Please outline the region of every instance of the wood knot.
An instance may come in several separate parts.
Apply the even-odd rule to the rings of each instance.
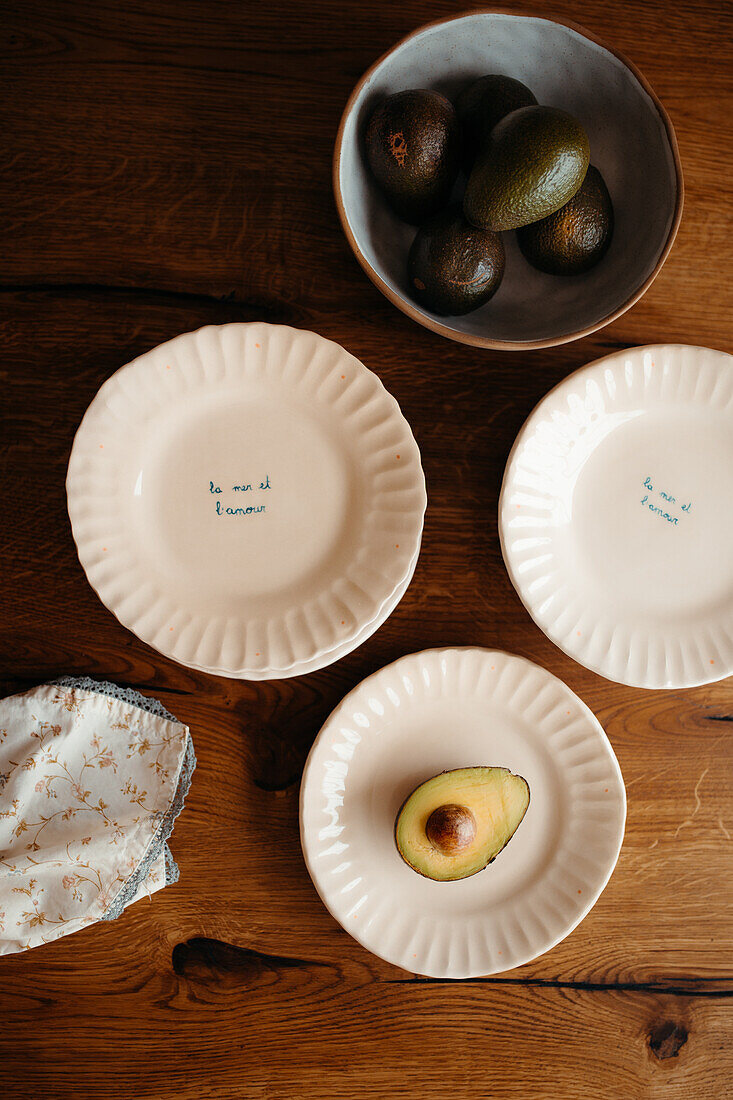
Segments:
[[[682,1046],[688,1041],[688,1031],[682,1024],[678,1024],[671,1021],[666,1021],[651,1029],[649,1036],[649,1045],[652,1052],[659,1060],[664,1060],[677,1057]]]
[[[256,950],[205,937],[194,937],[174,946],[172,952],[172,967],[177,976],[188,978],[201,978],[214,977],[220,979],[222,975],[246,972],[257,974],[262,972],[317,967],[325,964],[314,961],[291,957],[270,955]]]

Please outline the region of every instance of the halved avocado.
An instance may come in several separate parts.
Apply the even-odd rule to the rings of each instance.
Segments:
[[[524,817],[530,801],[530,789],[525,779],[502,767],[477,766],[443,772],[419,785],[408,797],[397,815],[395,826],[395,838],[398,851],[407,864],[419,874],[437,881],[449,881],[469,877],[484,869],[508,844]]]

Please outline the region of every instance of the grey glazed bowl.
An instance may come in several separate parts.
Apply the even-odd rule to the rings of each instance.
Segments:
[[[390,50],[361,78],[347,103],[337,137],[333,167],[334,192],[342,225],[353,251],[369,277],[396,306],[419,323],[451,339],[486,348],[521,350],[556,345],[582,337],[617,318],[643,295],[660,270],[675,239],[683,206],[683,180],[676,138],[668,116],[646,80],[630,62],[577,25],[540,16],[485,9],[421,27]],[[579,118],[590,137],[591,161],[600,170],[609,188],[615,211],[615,233],[609,252],[595,269],[578,277],[549,276],[532,268],[520,253],[514,233],[502,234],[507,254],[506,273],[499,291],[484,307],[463,317],[443,318],[424,310],[410,298],[405,259],[416,230],[393,215],[372,177],[364,154],[364,131],[371,112],[385,95],[411,88],[433,88],[451,98],[470,81],[491,72],[512,76],[527,84],[541,103],[562,108]]]

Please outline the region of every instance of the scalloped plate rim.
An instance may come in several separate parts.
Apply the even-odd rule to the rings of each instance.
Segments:
[[[257,670],[257,675],[252,675],[252,670],[244,670],[224,673],[217,669],[187,663],[183,666],[207,674],[255,682],[291,678],[317,672],[329,667],[356,650],[377,632],[398,607],[412,581],[419,557],[420,546],[417,551],[407,575],[374,619],[364,627],[363,631],[354,639],[329,651],[310,661],[286,670],[264,670],[264,674],[260,674],[261,670]]]

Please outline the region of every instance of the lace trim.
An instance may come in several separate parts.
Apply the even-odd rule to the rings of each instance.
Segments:
[[[179,872],[166,843],[172,833],[175,820],[183,808],[185,799],[188,793],[196,763],[192,739],[188,733],[181,769],[175,795],[167,812],[163,815],[145,854],[132,875],[127,881],[100,919],[105,920],[113,920],[118,917],[136,894],[147,877],[151,867],[165,847],[166,851],[166,884],[178,880]]]
[[[185,747],[174,796],[167,811],[159,816],[158,825],[145,853],[132,875],[125,883],[100,919],[110,921],[116,919],[135,896],[148,876],[151,868],[163,851],[165,860],[166,886],[178,881],[180,873],[167,844],[176,819],[182,810],[189,790],[196,761],[192,738],[187,730]],[[176,718],[165,709],[159,701],[149,698],[130,688],[123,688],[106,681],[99,682],[87,677],[76,677],[66,676],[53,681],[54,685],[76,688],[99,693],[138,707],[154,715],[180,724]]]
[[[173,858],[167,842],[164,846],[166,885],[170,885],[178,881],[180,876],[179,869]]]
[[[154,715],[175,722],[179,722],[159,701],[143,695],[134,689],[121,687],[107,681],[97,681],[89,677],[81,677],[65,676],[51,682],[53,686],[57,685],[67,687],[77,688],[94,692],[111,697],[139,708]]]

